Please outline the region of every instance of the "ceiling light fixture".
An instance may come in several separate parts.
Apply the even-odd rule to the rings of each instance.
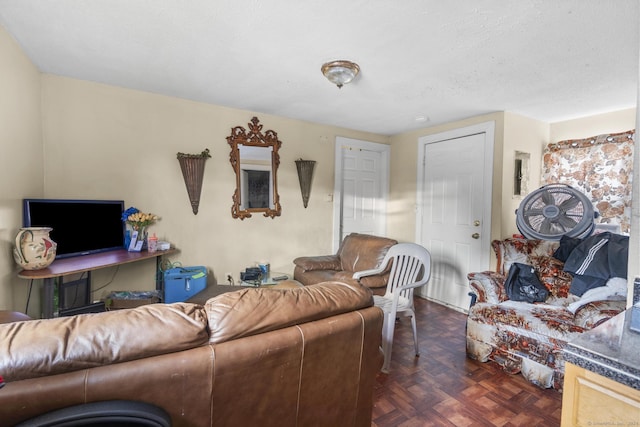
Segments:
[[[345,60],[337,60],[335,61],[329,62],[322,65],[321,70],[324,76],[331,82],[335,84],[340,88],[345,84],[349,83],[356,77],[360,70],[359,66],[355,63]]]

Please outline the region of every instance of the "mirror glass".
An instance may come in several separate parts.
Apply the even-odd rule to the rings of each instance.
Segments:
[[[514,188],[513,195],[521,198],[529,193],[529,175],[530,177],[529,168],[530,154],[525,152],[515,151],[514,174]]]
[[[258,120],[255,116],[248,125],[249,130],[239,126],[232,129],[232,135],[226,138],[231,147],[230,162],[236,174],[236,188],[233,196],[232,217],[242,219],[251,217],[253,213],[263,213],[264,216],[273,218],[280,215],[281,211],[277,189],[277,170],[279,163],[279,156],[278,151],[281,145],[276,133],[270,130],[263,133]]]
[[[259,147],[239,145],[240,167],[241,174],[240,179],[240,209],[244,210],[252,208],[274,208],[273,197],[273,171],[271,160],[273,151],[272,147]]]

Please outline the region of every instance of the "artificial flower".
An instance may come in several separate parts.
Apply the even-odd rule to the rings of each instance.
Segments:
[[[122,220],[132,227],[134,231],[139,231],[149,226],[156,222],[160,218],[156,215],[151,213],[144,213],[140,211],[134,207],[130,207],[124,212],[122,216]]]

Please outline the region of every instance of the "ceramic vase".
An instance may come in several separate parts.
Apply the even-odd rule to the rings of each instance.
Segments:
[[[20,229],[15,239],[15,246],[13,250],[14,261],[25,270],[39,270],[47,267],[54,261],[56,254],[57,244],[50,238],[49,234],[53,229],[49,227],[28,227]]]

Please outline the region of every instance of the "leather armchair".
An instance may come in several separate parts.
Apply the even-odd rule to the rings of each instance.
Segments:
[[[336,254],[332,255],[310,256],[305,256],[294,259],[294,279],[306,286],[326,281],[336,280],[341,281],[353,281],[354,273],[361,271],[374,269],[379,266],[390,247],[398,243],[396,240],[371,235],[352,233],[345,237]],[[389,269],[385,269],[382,273],[362,278],[360,283],[372,289],[374,294],[384,294],[389,274]]]

